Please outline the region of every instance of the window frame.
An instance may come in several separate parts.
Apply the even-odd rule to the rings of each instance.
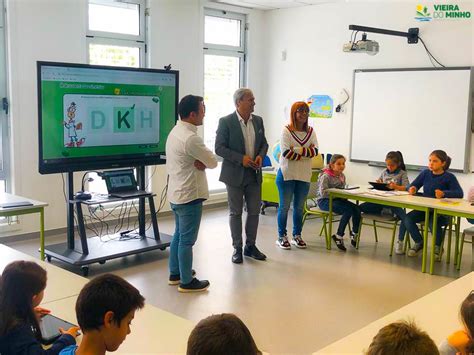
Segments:
[[[204,8],[203,17],[203,89],[204,95],[205,77],[205,67],[204,67],[206,55],[212,55],[230,57],[236,57],[240,59],[239,64],[239,87],[245,87],[247,70],[247,32],[248,28],[247,19],[247,15],[243,13],[231,12],[223,10],[208,8]],[[240,34],[240,46],[233,46],[209,43],[205,42],[205,20],[206,16],[226,18],[241,21]],[[225,188],[220,188],[216,189],[210,189],[210,194],[218,194],[226,191]],[[217,158],[220,164],[224,159],[218,156]],[[206,133],[205,127],[203,131],[203,137]],[[206,120],[203,124],[206,125]]]
[[[139,47],[139,67],[143,68],[146,67],[146,45],[144,42],[124,40],[120,39],[105,38],[99,37],[89,37],[89,35],[86,39],[87,51],[86,49],[87,55],[88,64],[90,64],[90,44],[106,45],[128,47]]]
[[[87,22],[87,37],[95,37],[115,39],[120,39],[130,41],[146,42],[146,0],[92,0],[88,0],[87,5],[86,24]],[[139,5],[139,35],[121,34],[121,33],[101,31],[89,30],[89,5],[92,3],[101,4],[105,6],[113,2],[127,3],[137,5]]]

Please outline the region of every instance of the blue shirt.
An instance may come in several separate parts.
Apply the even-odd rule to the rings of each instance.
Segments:
[[[77,345],[71,345],[61,350],[62,351],[58,354],[61,355],[75,355],[76,351],[78,347]]]
[[[435,190],[439,189],[439,190],[443,191],[446,198],[463,198],[463,191],[456,177],[451,173],[446,171],[440,175],[436,175],[432,173],[428,168],[419,174],[410,186],[414,186],[418,190],[423,186],[423,196],[428,197],[435,198]]]

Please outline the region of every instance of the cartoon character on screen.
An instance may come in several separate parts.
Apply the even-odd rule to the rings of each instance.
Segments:
[[[64,121],[64,126],[68,131],[68,136],[70,141],[64,145],[67,147],[72,147],[76,146],[77,147],[81,146],[85,142],[85,138],[78,139],[77,132],[78,130],[82,130],[82,123],[80,122],[76,123],[75,118],[75,113],[77,108],[75,102],[71,102],[71,103],[67,109],[67,113],[68,121]]]

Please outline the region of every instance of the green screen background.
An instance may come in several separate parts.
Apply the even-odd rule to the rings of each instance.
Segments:
[[[43,159],[78,158],[119,155],[156,153],[165,151],[166,138],[175,124],[176,112],[175,113],[176,88],[172,86],[128,85],[123,84],[97,83],[73,83],[80,85],[101,85],[104,89],[72,88],[60,88],[61,81],[46,81],[42,80],[42,123]],[[141,145],[125,145],[64,148],[64,126],[65,114],[63,110],[63,95],[68,94],[101,95],[115,95],[115,89],[120,89],[120,95],[135,96],[151,96],[160,98],[160,133],[158,146],[149,147]]]

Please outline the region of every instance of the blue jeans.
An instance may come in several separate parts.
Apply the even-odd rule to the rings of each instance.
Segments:
[[[288,211],[293,198],[293,236],[300,236],[302,231],[302,224],[304,204],[309,190],[310,184],[311,183],[297,180],[289,180],[285,181],[282,174],[281,169],[279,169],[277,174],[276,181],[279,193],[279,204],[277,221],[278,219],[278,230],[279,238],[281,238],[287,234],[287,221]]]
[[[192,204],[176,204],[170,203],[170,205],[175,217],[175,232],[170,245],[169,268],[171,275],[180,275],[181,284],[186,284],[191,282],[193,278],[192,273],[192,269],[193,255],[192,248],[197,239],[202,213],[202,201]]]
[[[400,221],[398,240],[403,241],[406,232],[406,228],[405,224],[406,214],[405,210],[399,207],[391,207],[378,204],[374,203],[367,202],[363,203],[359,206],[362,213],[366,213],[373,214],[381,214],[383,208],[389,209],[395,216],[397,216]]]
[[[416,224],[417,223],[425,220],[425,212],[415,210],[410,212],[406,215],[405,222],[406,227],[415,243],[423,243],[423,238]],[[443,240],[442,231],[442,227],[449,224],[449,217],[445,216],[438,216],[437,222],[436,239],[435,245],[440,246]],[[429,212],[429,228],[432,232],[433,220],[433,212]]]
[[[336,213],[342,215],[338,227],[337,234],[342,237],[343,236],[347,225],[351,217],[353,222],[353,232],[358,233],[360,225],[361,218],[361,214],[359,206],[345,199],[335,198],[332,202],[332,210]],[[318,205],[321,210],[329,211],[329,198],[322,198],[317,201]]]

